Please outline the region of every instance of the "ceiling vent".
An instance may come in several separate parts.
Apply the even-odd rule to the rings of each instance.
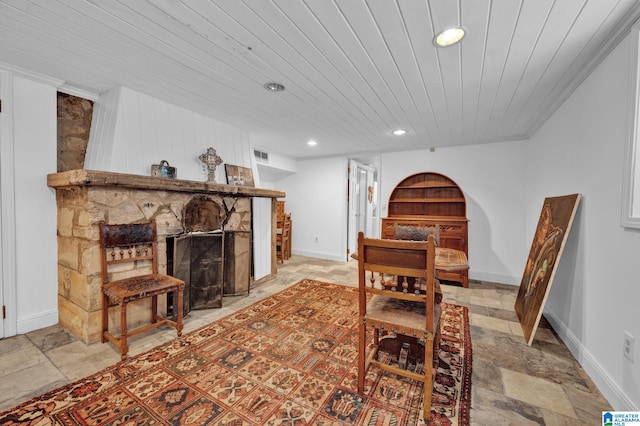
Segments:
[[[263,163],[268,163],[269,159],[269,153],[254,149],[254,154],[256,161]]]

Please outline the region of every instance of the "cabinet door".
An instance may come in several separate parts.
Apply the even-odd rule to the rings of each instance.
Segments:
[[[466,253],[466,246],[465,242],[466,240],[464,236],[455,234],[451,234],[441,233],[440,238],[440,245],[443,247],[454,249],[462,251]]]
[[[444,247],[460,250],[464,252],[468,257],[467,230],[467,226],[466,222],[447,222],[445,221],[440,223],[440,232],[441,246]]]

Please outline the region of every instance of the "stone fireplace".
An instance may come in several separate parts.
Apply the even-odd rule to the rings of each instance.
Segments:
[[[81,169],[48,175],[48,186],[56,189],[58,216],[58,306],[60,324],[86,343],[100,342],[101,329],[101,290],[99,238],[96,224],[101,221],[109,223],[127,223],[146,222],[153,219],[157,222],[160,257],[160,272],[167,272],[167,248],[166,241],[167,237],[186,233],[184,218],[185,206],[196,197],[203,197],[220,207],[219,223],[221,230],[240,233],[250,233],[252,224],[251,197],[266,197],[272,199],[272,275],[277,272],[275,260],[275,222],[276,199],[284,197],[285,192],[266,189],[106,172]],[[148,314],[147,300],[130,306],[130,320],[132,324],[146,321]],[[110,313],[110,323],[117,329],[118,318]]]

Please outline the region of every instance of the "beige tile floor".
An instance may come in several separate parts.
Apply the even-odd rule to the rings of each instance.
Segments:
[[[547,323],[543,320],[531,347],[526,345],[513,307],[517,291],[515,286],[471,281],[468,289],[447,285],[443,286],[445,301],[469,306],[472,341],[473,367],[471,425],[590,425],[601,424],[601,412],[611,407]],[[86,345],[57,325],[37,331],[0,340],[0,412],[10,408],[26,400],[93,373],[118,361],[120,356],[110,344],[99,344]],[[192,311],[185,319],[185,331],[188,332],[283,289],[305,278],[357,286],[357,263],[334,262],[298,256],[294,256],[279,267],[277,277],[252,289],[249,296],[225,298],[223,308],[203,311]],[[162,328],[130,339],[130,354],[140,353],[175,337],[175,329]]]

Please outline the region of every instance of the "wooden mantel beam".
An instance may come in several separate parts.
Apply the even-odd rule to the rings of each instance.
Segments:
[[[216,193],[225,195],[251,197],[283,198],[287,195],[284,191],[242,186],[166,178],[81,169],[79,169],[47,175],[47,186],[58,189],[81,186],[116,187],[199,193]]]

